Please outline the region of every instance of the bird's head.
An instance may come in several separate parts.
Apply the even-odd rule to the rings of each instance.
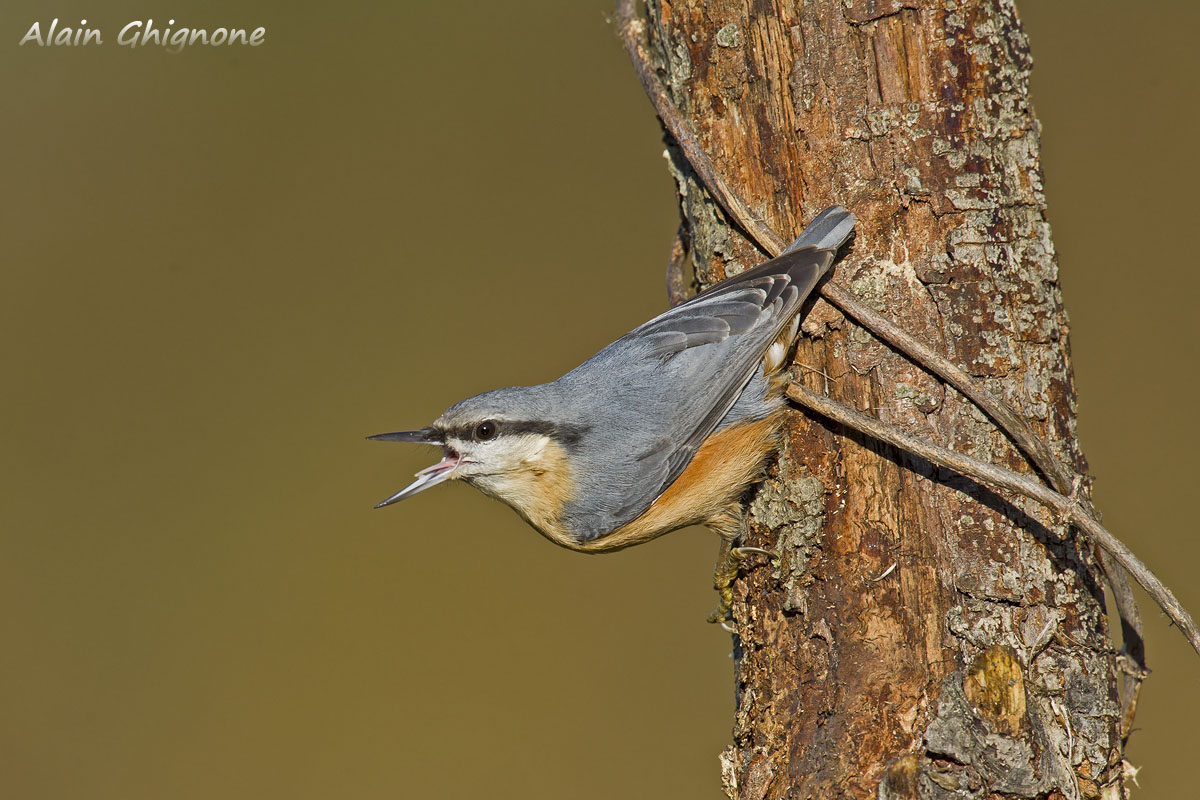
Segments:
[[[562,421],[547,386],[495,390],[457,403],[424,429],[375,435],[368,439],[429,444],[442,447],[443,457],[439,462],[419,472],[411,484],[382,502],[377,507],[390,505],[447,480],[461,479],[526,514],[533,505],[548,503],[547,492],[555,493],[558,506],[568,498],[563,496],[570,481],[569,451],[587,429]]]

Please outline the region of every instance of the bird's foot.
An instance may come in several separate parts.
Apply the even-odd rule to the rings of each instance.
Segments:
[[[770,551],[758,547],[742,546],[734,547],[728,541],[722,540],[722,545],[714,573],[714,586],[719,596],[719,604],[716,610],[709,615],[707,622],[720,624],[722,628],[731,633],[736,631],[729,623],[732,618],[733,594],[733,585],[740,571],[742,562],[753,555],[765,555],[774,562],[778,561],[777,556]]]

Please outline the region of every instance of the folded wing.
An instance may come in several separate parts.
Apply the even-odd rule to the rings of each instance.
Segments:
[[[586,500],[569,503],[567,511],[576,532],[586,538],[599,536],[639,516],[681,474],[705,439],[713,432],[761,366],[764,354],[798,313],[802,303],[833,262],[838,248],[849,238],[854,226],[854,215],[836,206],[819,215],[790,249],[778,257],[728,279],[632,331],[559,380],[573,397],[590,398],[586,414],[592,426],[587,451],[573,454],[581,462],[582,474],[610,476],[612,486],[589,486]]]

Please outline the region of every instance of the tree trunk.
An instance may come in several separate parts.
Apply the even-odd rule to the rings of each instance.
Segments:
[[[780,462],[752,499],[749,544],[779,552],[779,564],[747,568],[735,588],[737,709],[732,744],[722,756],[724,787],[730,798],[1124,797],[1115,665],[1093,558],[1062,522],[1032,502],[994,492],[798,409],[792,413]],[[1041,187],[1037,124],[1028,100],[1029,48],[1010,0],[781,0],[746,4],[729,0],[649,0],[648,35],[669,93],[717,167],[759,216],[787,239],[827,204],[843,204],[859,216],[857,241],[832,278],[961,365],[1025,414],[1065,462],[1082,475],[1087,469],[1075,439],[1074,395],[1063,309]],[[1030,469],[1002,433],[967,401],[820,300],[806,318],[794,373],[807,385],[939,444],[1020,472]],[[698,281],[706,285],[765,258],[716,207],[678,149],[669,148]]]

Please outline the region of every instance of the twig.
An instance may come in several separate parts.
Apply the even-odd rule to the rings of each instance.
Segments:
[[[1165,585],[1122,543],[1097,522],[1079,500],[1059,494],[1031,478],[926,442],[878,419],[857,412],[797,383],[792,383],[787,390],[788,397],[816,411],[827,418],[990,486],[1018,493],[1059,512],[1083,530],[1133,576],[1178,627],[1196,651],[1200,655],[1200,633],[1191,617]]]
[[[1067,491],[1073,481],[1045,444],[1019,415],[980,386],[958,367],[857,300],[851,293],[828,280],[818,290],[824,298],[857,320],[871,332],[953,386],[986,413],[1059,492]],[[766,253],[773,257],[781,252],[786,244],[726,183],[675,106],[658,76],[645,49],[645,25],[634,13],[634,0],[619,0],[617,12],[618,27],[639,78],[660,119],[679,145],[693,170],[729,217]],[[1123,733],[1127,735],[1141,679],[1146,672],[1141,620],[1127,577],[1101,552],[1100,564],[1112,590],[1121,620],[1126,651],[1137,667],[1126,681],[1123,696]]]
[[[1132,730],[1142,683],[1150,672],[1146,664],[1141,615],[1126,572],[1120,565],[1113,563],[1112,557],[1101,548],[1098,552],[1100,566],[1112,591],[1121,624],[1125,664],[1118,659],[1122,674],[1120,692],[1121,707],[1120,734],[1123,743],[1127,741]],[[1094,519],[1096,515],[1090,503],[1085,506]]]
[[[989,416],[1059,493],[1072,493],[1073,480],[1042,439],[1035,434],[1025,420],[975,381],[957,366],[858,301],[849,291],[831,281],[826,281],[820,290],[822,295],[877,336],[908,355],[918,364],[953,386]],[[1141,617],[1127,577],[1102,551],[1098,560],[1113,594],[1121,622],[1125,650],[1137,667],[1122,678],[1122,737],[1126,738],[1131,727],[1142,680],[1147,673]]]
[[[663,123],[680,147],[689,163],[720,205],[737,225],[772,258],[782,252],[786,243],[762,220],[748,208],[738,196],[732,192],[717,172],[696,137],[682,118],[655,72],[644,49],[644,22],[636,17],[633,0],[619,0],[617,10],[617,25],[643,87]]]
[[[960,391],[996,422],[999,426],[1050,481],[1063,472],[1048,447],[1016,413],[977,383],[959,367],[901,329],[884,317],[863,304],[850,291],[828,280],[821,288],[821,295],[843,311],[856,319],[879,338],[908,355],[918,364]],[[1065,479],[1065,489],[1071,485],[1070,479]]]

